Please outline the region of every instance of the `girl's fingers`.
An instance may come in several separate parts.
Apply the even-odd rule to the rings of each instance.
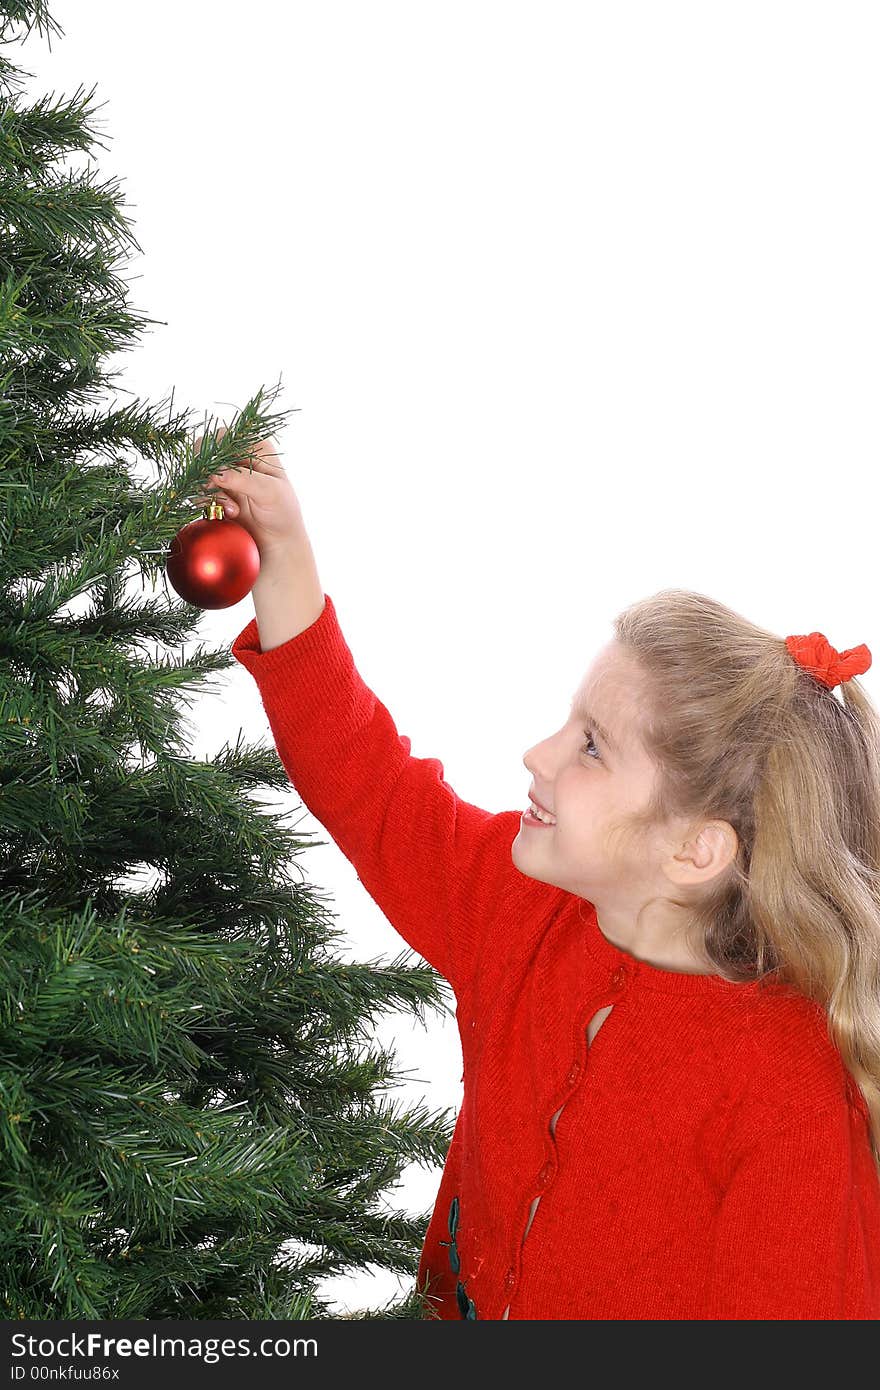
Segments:
[[[219,489],[225,489],[232,493],[237,491],[246,496],[255,496],[259,498],[263,489],[263,484],[255,475],[246,471],[238,472],[233,469],[224,469],[215,474],[210,475],[207,480],[208,486],[213,485]]]
[[[284,474],[285,470],[280,458],[270,439],[266,438],[259,441],[255,448],[254,455],[254,466],[276,474]]]
[[[265,472],[277,476],[285,474],[285,470],[278,454],[274,447],[270,438],[264,438],[257,442],[253,447],[251,454],[236,461],[237,465],[249,471]],[[195,452],[200,453],[204,436],[199,435],[196,441]],[[228,432],[225,427],[218,427],[217,438],[221,438]]]
[[[284,477],[286,472],[277,454],[267,440],[262,440],[255,446],[252,454],[235,460],[236,467],[240,470],[251,475],[262,474],[278,477]],[[219,477],[227,470],[220,470]],[[236,476],[233,471],[229,476]]]
[[[205,506],[212,502],[217,502],[222,503],[227,513],[232,513],[238,511],[238,504],[223,491],[212,492],[208,495],[196,495],[192,500],[195,506]]]
[[[265,491],[264,477],[286,477],[283,466],[267,441],[260,441],[255,448],[253,455],[235,461],[235,466],[220,469],[209,477],[208,481],[216,485],[240,489],[246,494],[260,497]]]
[[[221,501],[229,514],[240,509],[234,494],[253,498],[267,502],[265,477],[286,477],[286,472],[270,440],[264,439],[257,442],[249,456],[235,461],[235,467],[220,468],[206,479],[206,486],[212,490],[210,500]],[[196,452],[199,453],[204,436],[199,436],[196,442]],[[222,437],[227,431],[225,427],[218,429],[218,437]]]

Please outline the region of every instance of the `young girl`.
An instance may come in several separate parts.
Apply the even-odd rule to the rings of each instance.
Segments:
[[[207,480],[229,515],[251,530],[263,563],[253,596],[256,614],[231,647],[257,683],[280,758],[302,800],[332,836],[394,928],[453,986],[464,1064],[464,1094],[419,1266],[419,1283],[441,1319],[875,1319],[880,1317],[880,721],[854,677],[871,663],[866,646],[837,654],[820,633],[781,640],[699,593],[671,589],[632,605],[615,622],[615,636],[588,670],[564,726],[526,753],[531,810],[490,813],[455,796],[435,758],[414,758],[386,708],[359,676],[331,600],[322,591],[297,499],[278,457],[264,440],[247,466],[226,468]]]

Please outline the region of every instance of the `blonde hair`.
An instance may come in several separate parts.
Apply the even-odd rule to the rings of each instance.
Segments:
[[[628,827],[638,833],[680,816],[696,823],[711,817],[728,821],[740,840],[734,860],[698,901],[668,900],[688,909],[692,939],[722,977],[741,983],[771,973],[822,1006],[827,1016],[829,1036],[864,1098],[869,1112],[873,1157],[880,1176],[880,717],[855,677],[830,691],[794,661],[783,640],[713,599],[685,589],[666,589],[630,605],[613,620],[616,639],[637,662],[642,688],[636,732],[660,769],[651,803]]]

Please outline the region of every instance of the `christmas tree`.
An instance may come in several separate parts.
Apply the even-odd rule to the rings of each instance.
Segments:
[[[406,1163],[441,1164],[452,1137],[452,1116],[396,1105],[383,1094],[399,1078],[392,1053],[370,1046],[370,1026],[381,1011],[448,1009],[440,975],[405,952],[390,962],[346,963],[333,955],[333,913],[291,870],[306,840],[253,799],[258,790],[291,791],[274,746],[236,739],[204,762],[187,755],[183,697],[235,663],[229,650],[185,649],[203,614],[168,591],[164,561],[208,476],[277,431],[285,416],[267,409],[275,395],[259,390],[225,432],[207,427],[197,450],[187,416],[142,403],[111,404],[101,359],[134,343],[149,320],[132,310],[117,270],[128,245],[136,246],[117,186],[61,162],[94,146],[89,93],[27,104],[7,47],[30,33],[62,32],[41,0],[0,2],[0,177],[2,181],[0,458],[0,643],[0,1089],[2,1318],[7,1319],[294,1319],[331,1317],[320,1280],[370,1265],[415,1276],[428,1220],[381,1205]],[[402,1300],[354,1316],[419,1318],[430,1312],[416,1281]],[[132,455],[154,473],[137,477]]]

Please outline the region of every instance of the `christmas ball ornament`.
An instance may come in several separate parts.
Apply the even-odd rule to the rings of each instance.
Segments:
[[[166,558],[166,569],[169,580],[177,594],[188,603],[206,609],[219,609],[235,605],[251,591],[260,571],[260,555],[258,547],[250,533],[238,522],[225,518],[222,504],[213,500],[207,504],[202,518],[184,526],[174,538]]]

